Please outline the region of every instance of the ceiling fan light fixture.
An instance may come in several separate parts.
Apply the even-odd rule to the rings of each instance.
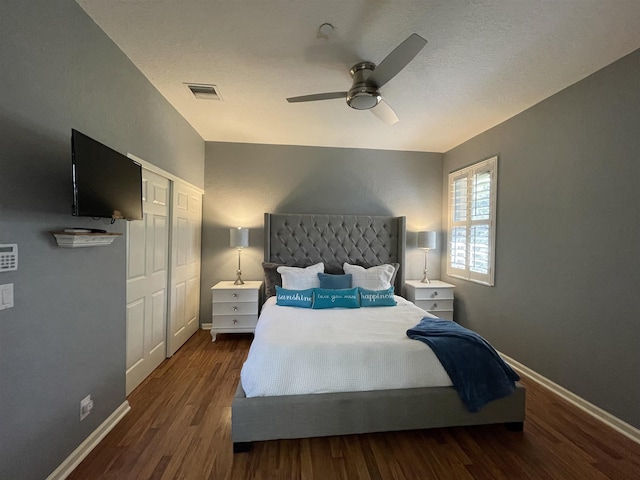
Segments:
[[[375,70],[376,66],[371,62],[359,62],[352,67],[350,71],[353,80],[353,84],[347,95],[346,101],[349,106],[357,110],[367,110],[376,106],[381,101],[381,95],[377,87],[366,83],[368,76]]]
[[[357,110],[367,110],[376,106],[381,100],[380,92],[376,88],[368,86],[354,87],[349,91],[346,100],[349,106]]]

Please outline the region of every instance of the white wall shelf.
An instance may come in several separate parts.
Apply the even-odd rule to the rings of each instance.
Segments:
[[[65,248],[93,247],[98,246],[104,246],[112,244],[116,237],[123,235],[120,233],[103,233],[69,232],[60,231],[51,233],[55,238],[58,246]]]

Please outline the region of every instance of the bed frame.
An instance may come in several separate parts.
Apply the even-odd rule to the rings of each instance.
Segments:
[[[525,388],[518,384],[513,395],[488,403],[480,412],[472,413],[467,410],[453,387],[441,387],[266,397],[246,398],[240,382],[232,406],[232,439],[234,452],[247,451],[253,441],[299,438],[444,427],[504,423],[510,430],[522,430],[525,416]],[[368,266],[395,262],[400,265],[394,285],[397,292],[402,292],[404,281],[405,235],[406,217],[344,215],[272,214],[266,213],[264,226],[265,240],[265,261],[306,267],[322,261],[329,272],[339,270],[344,262]]]

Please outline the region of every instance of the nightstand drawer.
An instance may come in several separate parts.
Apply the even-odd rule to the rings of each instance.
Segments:
[[[258,314],[258,304],[257,300],[254,302],[248,302],[244,303],[236,302],[235,303],[229,302],[225,302],[219,303],[214,301],[212,304],[212,311],[214,315],[241,315]]]
[[[255,328],[258,318],[257,313],[253,315],[213,315],[213,324],[216,329]]]
[[[431,314],[435,315],[435,316],[444,320],[448,320],[452,321],[453,319],[453,311],[432,311]]]
[[[212,299],[213,303],[222,302],[258,302],[259,293],[258,289],[243,289],[240,288],[236,289],[212,289]]]
[[[449,288],[416,288],[414,293],[416,302],[418,300],[442,300],[453,299],[453,289]]]
[[[424,310],[434,313],[440,310],[445,311],[453,311],[453,299],[449,300],[415,300],[415,305]]]

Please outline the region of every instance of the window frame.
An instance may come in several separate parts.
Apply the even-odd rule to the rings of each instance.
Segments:
[[[448,243],[446,270],[448,276],[465,280],[488,286],[495,286],[495,264],[497,185],[498,178],[497,173],[498,156],[494,156],[448,174]],[[488,266],[488,272],[473,271],[471,265],[474,251],[478,254],[478,249],[472,249],[472,226],[488,226],[488,258],[486,262]],[[474,182],[479,174],[490,173],[489,198],[490,202],[488,219],[473,219],[472,213],[474,208],[473,199],[475,193]],[[462,228],[464,232],[464,268],[454,267],[452,261],[454,252],[453,245],[454,238],[453,233],[455,228]],[[456,206],[454,184],[466,178],[466,191],[463,195],[466,206],[464,212],[465,220],[455,220]]]

